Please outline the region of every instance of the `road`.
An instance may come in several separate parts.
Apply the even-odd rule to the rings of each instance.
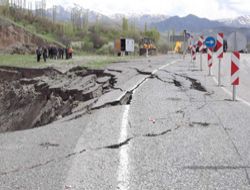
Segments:
[[[6,190],[11,189],[70,189],[74,190],[87,189],[118,189],[122,190],[153,189],[226,189],[250,189],[250,130],[249,126],[250,120],[250,80],[248,76],[250,60],[250,55],[242,55],[241,68],[241,84],[238,88],[238,102],[231,101],[229,77],[229,55],[225,55],[223,62],[222,87],[218,87],[216,81],[216,61],[213,70],[214,76],[209,77],[204,54],[203,63],[203,71],[199,70],[199,58],[195,64],[190,63],[189,55],[184,59],[180,56],[167,55],[147,58],[124,63],[118,63],[108,66],[109,71],[117,76],[117,81],[114,90],[102,96],[96,103],[88,114],[69,116],[49,125],[34,129],[0,134],[0,189]],[[120,101],[122,105],[118,105],[116,101]]]

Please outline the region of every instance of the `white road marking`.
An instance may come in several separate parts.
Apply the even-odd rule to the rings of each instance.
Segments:
[[[123,146],[120,148],[119,157],[119,164],[117,174],[117,189],[122,190],[128,190],[129,188],[130,175],[129,174],[129,146]],[[81,179],[81,175],[84,170],[80,170],[84,168],[85,167],[79,167],[82,165],[82,161],[79,157],[81,155],[77,155],[73,160],[72,166],[71,167],[68,172],[68,175],[65,181],[66,186],[72,186],[71,190],[75,189],[79,189],[81,186],[82,188]],[[126,141],[128,137],[128,133],[127,129],[129,113],[130,105],[125,105],[124,107],[124,111],[122,116],[121,129],[119,139],[119,143]],[[85,140],[82,135],[78,140],[77,144],[73,152],[77,152],[81,151],[85,144]],[[157,69],[152,73],[154,74],[158,71],[177,62],[179,62],[175,60],[170,63],[167,64],[162,66],[158,69]],[[134,89],[135,88],[145,80],[143,84],[149,80],[144,78],[138,82],[132,89]],[[63,185],[62,189],[64,190],[65,189],[65,185]]]
[[[129,146],[123,146],[120,148],[119,157],[119,162],[117,174],[117,180],[118,184],[117,185],[117,189],[122,190],[128,190],[129,188],[129,182],[130,178],[129,171]],[[120,143],[126,141],[128,138],[128,132],[127,130],[130,105],[126,105],[124,111],[122,118],[121,129],[119,140],[118,142]],[[166,67],[174,64],[180,60],[174,60],[176,61],[172,61],[172,62],[162,66],[159,68],[153,71],[152,74],[154,74],[160,70],[165,68]],[[145,80],[146,83],[148,79],[146,81],[145,78],[144,78],[135,85],[132,89],[134,89]]]
[[[236,100],[237,100],[248,106],[250,106],[250,102],[247,101],[238,96],[236,96]],[[226,88],[221,86],[221,89],[230,96],[232,96],[232,92],[231,92],[227,89]],[[214,75],[213,79],[216,83],[217,85],[218,83],[218,81]]]
[[[160,68],[156,69],[151,73],[154,74],[160,70],[165,68],[166,67],[167,67],[176,63],[181,60],[174,60],[176,61],[172,61],[172,62],[162,66]]]
[[[121,190],[127,190],[129,187],[129,161],[128,150],[128,146],[122,146],[120,150],[119,157],[118,175],[117,179],[118,183],[117,188]],[[120,136],[119,141],[119,142],[123,142],[128,138],[127,129],[129,112],[130,106],[126,104],[122,119]]]

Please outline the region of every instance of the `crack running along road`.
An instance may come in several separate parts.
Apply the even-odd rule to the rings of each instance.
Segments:
[[[131,137],[128,138],[128,137],[121,139],[118,140],[120,141],[116,144],[113,144],[102,147],[98,147],[91,149],[83,149],[79,151],[76,151],[69,153],[64,156],[59,157],[54,159],[52,159],[42,162],[32,165],[26,167],[22,167],[16,168],[12,170],[6,171],[0,171],[0,176],[4,176],[9,174],[21,172],[45,166],[49,164],[56,163],[63,161],[63,160],[71,158],[71,157],[91,151],[96,151],[106,149],[117,149],[121,148],[125,145],[126,145],[132,140],[136,138],[142,137],[146,138],[151,137],[155,137],[159,136],[164,135],[172,131],[173,130],[169,131],[164,131],[158,134],[151,133],[149,134],[144,134]],[[150,79],[151,75],[145,78],[140,82],[130,91],[127,91],[133,94],[136,89],[137,89],[144,83],[149,79]],[[167,64],[163,67],[160,68],[163,68],[169,66],[179,61],[180,60],[176,60],[172,62]],[[126,119],[125,123],[127,124],[128,121]],[[157,69],[158,72],[161,69]],[[125,105],[128,106],[129,108],[129,105]],[[156,71],[155,69],[154,73]]]
[[[119,163],[117,173],[117,189],[122,190],[127,190],[129,187],[129,177],[130,179],[129,172],[129,157],[128,153],[129,149],[129,146],[123,146],[120,150],[119,155],[120,155],[119,159]],[[125,140],[128,139],[127,134],[127,127],[129,123],[128,121],[130,105],[127,105],[125,108],[122,119],[121,129],[120,136],[119,140],[120,142]],[[180,60],[175,60],[170,63],[166,64],[155,70],[147,77],[138,84],[140,85],[135,85],[133,92],[132,90],[133,93],[141,86],[151,77],[160,70],[173,64],[177,63]],[[167,134],[169,132],[163,132],[163,134]]]

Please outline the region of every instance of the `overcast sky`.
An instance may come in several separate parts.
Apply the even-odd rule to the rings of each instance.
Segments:
[[[75,4],[79,4],[84,8],[96,11],[104,14],[109,15],[116,13],[131,14],[131,13],[148,14],[163,14],[171,16],[177,15],[180,16],[185,16],[189,14],[193,14],[200,17],[204,17],[212,19],[230,18],[245,15],[250,15],[250,0],[47,0],[47,7],[51,7],[53,5],[73,6],[75,2]]]

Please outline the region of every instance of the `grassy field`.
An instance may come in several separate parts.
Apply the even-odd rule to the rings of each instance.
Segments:
[[[105,56],[92,55],[78,56],[74,56],[73,59],[67,60],[52,60],[48,59],[46,63],[42,60],[38,63],[36,61],[36,56],[34,55],[0,55],[0,66],[22,67],[36,68],[47,67],[54,67],[59,68],[57,67],[72,66],[82,66],[94,69],[107,67],[106,66],[109,64],[119,62],[124,62],[128,61],[132,59],[139,58],[137,57],[125,57]]]

